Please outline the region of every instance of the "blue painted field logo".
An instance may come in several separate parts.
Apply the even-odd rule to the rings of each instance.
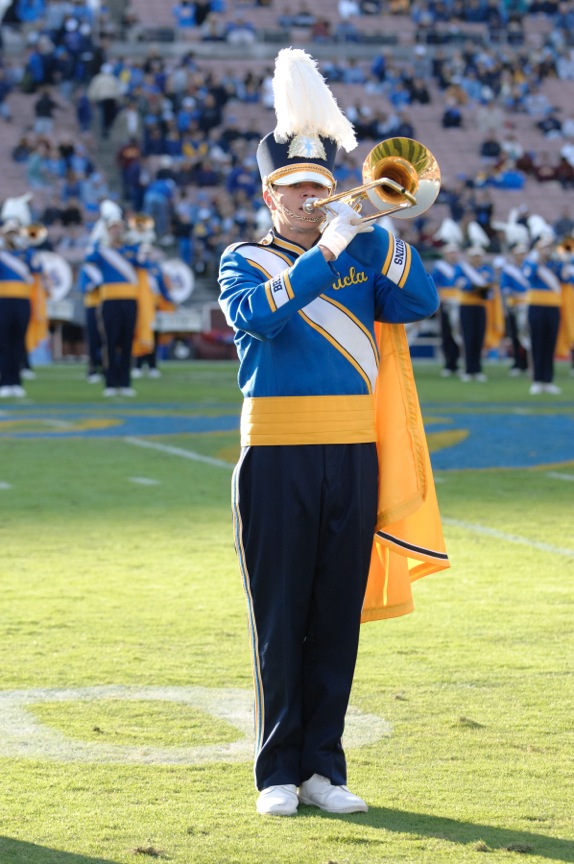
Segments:
[[[540,414],[528,405],[517,405],[508,410],[499,405],[482,405],[473,412],[467,406],[424,406],[424,419],[434,470],[512,468],[530,468],[574,462],[574,415],[559,410]],[[64,408],[33,406],[8,407],[0,413],[0,439],[53,438],[121,438],[132,444],[137,437],[142,447],[145,439],[161,436],[185,435],[212,436],[218,433],[238,433],[240,416],[237,410],[211,415],[183,413],[169,410],[164,406],[120,406],[112,413],[109,406],[104,409],[99,405]],[[162,444],[164,451],[185,455],[182,450]],[[236,461],[236,455],[229,457],[230,469]],[[194,449],[190,442],[188,450]]]

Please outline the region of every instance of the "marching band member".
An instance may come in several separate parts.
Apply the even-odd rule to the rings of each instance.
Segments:
[[[88,366],[87,377],[88,383],[99,383],[102,378],[103,363],[102,356],[102,339],[98,322],[98,310],[101,302],[100,289],[102,278],[101,270],[92,263],[84,262],[80,269],[78,276],[78,288],[83,298],[85,313],[86,337],[88,356]]]
[[[134,247],[138,278],[137,315],[132,354],[135,359],[135,366],[132,370],[132,378],[141,378],[144,365],[148,367],[149,378],[157,378],[162,375],[157,366],[157,351],[159,334],[154,328],[155,313],[160,309],[174,308],[159,262],[153,259],[153,244],[156,238],[153,219],[146,214],[137,214],[128,218],[128,230],[126,236],[126,242]]]
[[[101,301],[98,307],[98,324],[102,340],[102,353],[105,376],[104,396],[109,397],[117,395],[134,396],[136,391],[131,387],[131,354],[136,322],[138,281],[134,248],[124,242],[126,223],[120,215],[112,211],[109,216],[102,216],[94,228],[96,238],[94,247],[86,256],[85,263],[94,264],[101,273],[99,292]]]
[[[512,377],[520,375],[528,370],[528,352],[530,345],[528,336],[527,313],[528,309],[526,299],[529,285],[522,269],[522,265],[529,251],[527,245],[519,243],[513,246],[510,251],[511,260],[505,262],[500,272],[499,279],[500,289],[505,307],[507,332],[510,340],[513,360],[509,373]]]
[[[441,377],[449,377],[457,373],[460,356],[460,290],[457,284],[458,271],[457,266],[462,251],[457,244],[447,243],[440,251],[442,255],[442,259],[436,262],[431,272],[432,277],[438,290],[440,301],[440,309],[441,343],[444,365],[441,373]]]
[[[413,598],[399,600],[386,564],[405,562],[391,527],[409,511],[435,539],[424,542],[424,573],[448,566],[442,540],[423,428],[416,423],[430,493],[424,502],[409,486],[404,459],[414,454],[400,430],[407,427],[404,399],[416,395],[403,323],[431,316],[438,308],[438,294],[415,249],[381,227],[361,224],[357,212],[344,202],[331,202],[327,211],[307,208],[329,195],[336,185],[333,175],[337,146],[350,150],[357,145],[353,128],[338,107],[313,59],[302,50],[283,49],[277,57],[273,82],[277,126],[258,144],[257,159],[263,185],[263,198],[272,215],[273,227],[261,241],[237,243],[225,249],[220,262],[220,305],[233,332],[240,361],[238,381],[244,397],[241,425],[242,452],[231,485],[236,548],[247,600],[254,673],[257,736],[255,772],[259,814],[294,815],[300,803],[337,813],[366,812],[367,804],[347,788],[347,771],[342,736],[357,654],[360,622],[410,612]]]
[[[461,260],[457,266],[457,283],[460,289],[460,322],[464,351],[465,370],[460,379],[465,382],[472,381],[485,382],[487,378],[482,369],[482,354],[485,343],[487,324],[487,302],[492,296],[495,277],[493,268],[485,259],[485,249],[481,246],[473,246],[466,250],[466,260]]]
[[[554,358],[560,321],[560,313],[562,289],[561,271],[568,265],[553,259],[555,244],[554,237],[549,234],[542,234],[535,242],[533,247],[535,254],[526,258],[522,266],[524,274],[529,284],[526,300],[528,307],[528,322],[530,334],[533,372],[533,380],[529,391],[532,396],[547,393],[557,395],[562,391],[554,382]]]
[[[26,395],[21,379],[21,363],[26,354],[26,336],[31,318],[32,296],[38,276],[39,269],[34,260],[34,251],[29,248],[28,236],[23,225],[16,218],[8,218],[0,227],[0,398],[22,397]]]

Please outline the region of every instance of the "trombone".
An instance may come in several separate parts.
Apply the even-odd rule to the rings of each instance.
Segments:
[[[346,191],[321,199],[307,199],[303,209],[310,213],[319,208],[327,207],[332,202],[343,200],[360,213],[363,200],[368,199],[377,212],[361,217],[360,223],[365,224],[387,215],[402,219],[411,219],[425,212],[435,201],[440,190],[441,173],[437,161],[431,152],[418,141],[408,138],[390,138],[379,143],[371,150],[364,161],[362,174],[363,184]]]

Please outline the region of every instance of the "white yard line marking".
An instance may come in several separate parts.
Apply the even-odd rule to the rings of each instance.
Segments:
[[[58,762],[133,764],[197,764],[216,761],[231,763],[251,761],[253,753],[253,718],[252,695],[249,691],[232,688],[214,689],[202,687],[146,687],[107,685],[69,689],[41,689],[4,691],[0,692],[0,756],[46,759]],[[179,703],[194,707],[225,721],[237,729],[237,739],[230,743],[190,746],[135,746],[107,744],[105,740],[83,741],[68,738],[64,733],[37,720],[30,709],[33,705],[49,702],[68,703],[101,700],[137,701],[144,700]],[[366,714],[351,706],[348,713],[345,731],[346,741],[350,747],[360,747],[371,744],[393,733],[390,723],[377,715]]]
[[[516,535],[508,534],[493,528],[446,517],[441,517],[444,524],[465,529],[474,533],[494,537],[504,541],[522,545],[545,552],[553,553],[567,557],[574,558],[574,550],[555,546]]]
[[[546,476],[551,478],[556,479],[567,481],[574,481],[574,474],[565,474],[554,472],[546,472]]]
[[[177,456],[191,460],[230,470],[234,468],[233,464],[194,452],[154,442],[147,441],[143,439],[135,437],[126,437],[123,439],[126,443],[150,449],[163,453]]]
[[[136,484],[148,486],[152,486],[159,485],[159,481],[151,478],[141,477],[129,477],[129,481]]]

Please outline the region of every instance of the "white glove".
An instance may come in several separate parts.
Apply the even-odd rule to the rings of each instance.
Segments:
[[[368,224],[361,223],[361,216],[350,206],[338,200],[327,205],[327,217],[321,238],[318,245],[327,248],[337,260],[339,256],[358,233],[367,233],[373,231],[373,227]],[[335,215],[329,214],[329,210],[333,211]]]

